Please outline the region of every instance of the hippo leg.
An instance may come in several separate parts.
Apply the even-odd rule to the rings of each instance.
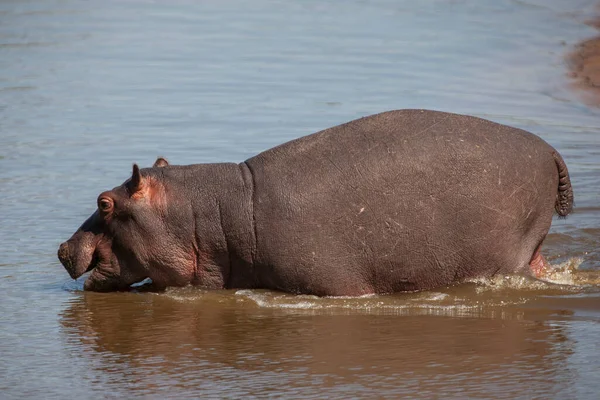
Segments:
[[[540,278],[546,275],[548,271],[548,263],[541,253],[541,243],[535,251],[529,263],[531,270],[533,274],[536,278]]]

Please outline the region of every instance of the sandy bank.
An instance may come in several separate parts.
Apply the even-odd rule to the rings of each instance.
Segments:
[[[574,80],[574,87],[583,92],[584,100],[588,103],[595,106],[600,106],[600,35],[577,44],[572,52],[567,55],[567,60],[570,70],[570,75]],[[600,30],[600,16],[594,20],[586,23]]]

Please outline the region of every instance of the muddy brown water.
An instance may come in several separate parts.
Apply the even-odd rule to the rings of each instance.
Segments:
[[[600,177],[600,111],[583,103],[568,81],[565,55],[579,42],[597,33],[584,23],[595,13],[595,1],[390,1],[225,2],[43,1],[1,1],[0,7],[0,398],[439,398],[521,398],[596,399],[600,390]],[[208,292],[193,288],[171,289],[164,293],[83,293],[82,280],[71,281],[56,259],[56,249],[94,209],[97,194],[126,180],[133,161],[149,166],[159,154],[178,164],[242,160],[279,143],[368,114],[396,108],[429,108],[471,114],[533,131],[558,149],[569,166],[576,197],[576,213],[563,220],[556,219],[543,249],[554,269],[544,282],[506,275],[426,292],[352,298],[319,298],[256,290]]]

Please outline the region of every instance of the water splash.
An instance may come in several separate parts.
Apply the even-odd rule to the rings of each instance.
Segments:
[[[375,295],[356,297],[331,297],[299,296],[267,291],[247,290],[240,290],[234,293],[243,302],[251,302],[260,308],[285,310],[289,312],[321,314],[342,314],[355,313],[407,315],[433,315],[459,317],[468,316],[480,316],[484,313],[490,312],[489,307],[504,306],[510,304],[514,305],[522,303],[520,299],[493,301],[487,299],[473,300],[453,294],[442,292],[403,293],[390,295]]]
[[[490,278],[474,279],[459,285],[445,287],[437,290],[412,293],[400,293],[388,295],[369,295],[357,297],[321,297],[305,295],[294,295],[263,290],[237,290],[234,295],[242,302],[249,302],[260,308],[285,310],[299,312],[342,313],[346,312],[369,313],[390,313],[404,315],[491,316],[506,312],[504,308],[520,306],[546,296],[560,297],[600,290],[597,286],[600,282],[600,273],[579,270],[581,258],[572,258],[566,262],[552,267],[548,274],[542,279],[518,275],[501,275]]]
[[[580,268],[584,261],[584,259],[579,257],[573,257],[564,262],[552,267],[543,278],[546,281],[559,284],[568,285],[573,285],[578,287],[587,286],[600,286],[600,271],[594,270],[582,270]]]

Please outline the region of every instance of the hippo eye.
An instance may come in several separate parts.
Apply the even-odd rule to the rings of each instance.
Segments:
[[[112,199],[104,197],[103,197],[98,200],[98,207],[101,211],[106,212],[108,212],[112,210],[114,204]]]

